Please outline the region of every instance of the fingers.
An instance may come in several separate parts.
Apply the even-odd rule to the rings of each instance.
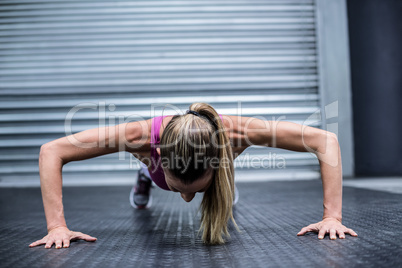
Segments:
[[[348,233],[353,236],[358,236],[356,232],[355,232],[351,229],[346,229],[343,231],[339,229],[332,229],[328,230],[328,229],[323,228],[321,229],[320,230],[318,236],[319,239],[323,239],[326,233],[329,233],[330,235],[330,239],[333,240],[337,239],[337,235],[336,237],[337,233],[340,239],[344,239],[345,238],[345,234]]]
[[[345,237],[345,235],[343,231],[341,230],[337,230],[338,235],[340,239],[344,239]]]
[[[314,231],[316,229],[314,228],[310,225],[308,226],[307,226],[301,229],[301,231],[297,234],[298,236],[306,234],[308,232]]]
[[[325,235],[325,234],[329,231],[324,228],[321,228],[319,231],[318,235],[318,239],[323,239]]]
[[[65,238],[64,240],[63,238],[63,244],[64,248],[68,248],[70,244],[70,240]]]
[[[55,244],[55,248],[58,249],[60,249],[62,246],[62,240],[58,240],[60,239],[56,240]]]
[[[356,232],[350,228],[346,228],[339,220],[327,218],[322,221],[314,224],[310,224],[310,225],[303,228],[300,231],[297,235],[304,235],[305,233],[313,231],[318,233],[318,239],[324,239],[325,236],[328,232],[330,240],[336,240],[338,235],[340,239],[344,239],[345,238],[345,234],[349,234],[353,236],[358,236]]]
[[[45,248],[51,248],[54,242],[54,239],[50,238],[49,238],[46,243]]]
[[[73,240],[74,238],[74,240],[81,239],[89,242],[93,242],[97,240],[97,238],[90,236],[86,234],[84,234],[80,232],[74,232]]]
[[[39,239],[41,240],[38,240],[30,244],[29,247],[34,247],[40,245],[45,244],[44,240],[43,239]]]
[[[68,236],[66,235],[64,235],[63,238],[56,241],[56,248],[58,249],[62,247],[62,243],[63,241],[63,246],[64,248],[68,248],[70,244],[70,240]]]
[[[61,228],[57,229],[53,229],[53,230],[49,232],[49,234],[41,239],[34,242],[29,245],[29,247],[34,247],[40,245],[45,244],[45,248],[51,248],[54,243],[57,250],[63,247],[67,249],[70,245],[70,240],[76,240],[81,239],[86,241],[93,242],[97,240],[97,238],[91,236],[80,232],[75,232],[71,231],[66,228]]]
[[[347,228],[344,232],[344,233],[348,233],[353,236],[358,236],[356,232],[353,230],[349,228]]]
[[[330,239],[333,240],[337,239],[336,232],[336,230],[334,229],[330,229],[330,233],[329,231],[330,235]]]

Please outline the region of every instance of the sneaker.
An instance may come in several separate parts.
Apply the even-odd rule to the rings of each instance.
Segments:
[[[134,185],[130,193],[129,199],[130,201],[131,206],[137,209],[145,209],[151,207],[152,203],[152,197],[150,193],[151,192],[152,182],[151,178],[147,177],[142,171],[143,170],[139,170],[138,172],[136,185]]]
[[[233,204],[234,205],[238,202],[239,198],[239,192],[235,184],[234,195],[235,195],[234,199]]]

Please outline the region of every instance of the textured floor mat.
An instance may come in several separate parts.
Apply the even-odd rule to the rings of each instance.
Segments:
[[[402,267],[402,195],[348,187],[344,187],[343,214],[343,223],[357,232],[359,237],[346,236],[346,239],[329,240],[328,236],[321,240],[313,233],[298,237],[297,233],[303,226],[319,221],[322,216],[322,190],[320,181],[290,181],[281,182],[239,183],[240,199],[234,211],[236,220],[241,230],[239,234],[231,227],[232,237],[227,244],[219,246],[204,246],[197,234],[200,216],[197,211],[201,196],[197,194],[196,198],[190,203],[184,202],[177,193],[168,192],[153,188],[154,205],[150,210],[138,211],[131,208],[128,199],[130,187],[67,187],[63,189],[64,208],[68,226],[71,230],[83,232],[99,238],[95,243],[80,241],[72,242],[69,249],[46,249],[42,246],[29,248],[30,243],[43,237],[47,232],[41,197],[40,189],[36,188],[17,189],[9,188],[0,188],[0,267],[206,267]]]

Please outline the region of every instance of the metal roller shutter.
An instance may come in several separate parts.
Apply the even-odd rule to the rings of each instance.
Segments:
[[[210,103],[222,114],[236,114],[241,101],[241,116],[263,116],[268,120],[282,119],[306,124],[305,120],[320,108],[318,84],[315,12],[315,3],[311,0],[304,0],[162,1],[82,1],[30,0],[12,1],[2,0],[0,4],[0,136],[0,177],[3,182],[21,179],[38,178],[38,155],[40,145],[65,135],[64,121],[69,110],[79,103],[105,104],[105,113],[89,108],[78,111],[73,118],[73,132],[117,123],[118,116],[136,115],[138,119],[145,119],[162,114],[163,104],[171,104],[185,110],[190,103],[197,101]],[[110,174],[114,177],[134,171],[129,164],[130,160],[121,161],[113,154],[66,165],[63,170],[65,176],[81,174]],[[309,153],[298,153],[270,148],[254,147],[245,150],[252,156],[266,157],[268,152],[277,153],[286,158],[286,170],[301,169],[318,172],[318,160]],[[321,127],[321,122],[316,115],[309,119],[312,126]],[[155,114],[150,112],[151,104],[156,105]],[[109,122],[110,116],[116,116],[116,122]],[[166,109],[165,113],[175,114],[173,110]]]

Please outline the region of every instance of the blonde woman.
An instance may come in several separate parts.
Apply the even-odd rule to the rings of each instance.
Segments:
[[[316,128],[303,126],[295,123],[267,121],[251,117],[219,115],[213,107],[205,103],[193,103],[185,114],[181,115],[157,117],[148,120],[126,123],[103,129],[91,129],[44,144],[41,148],[39,163],[42,195],[47,224],[48,235],[29,245],[32,247],[45,244],[45,248],[51,248],[54,243],[56,248],[69,247],[71,240],[82,239],[88,241],[96,241],[95,237],[79,232],[70,231],[67,227],[63,212],[62,195],[62,168],[66,163],[95,157],[124,150],[131,153],[148,167],[142,171],[143,177],[149,177],[161,188],[180,193],[185,202],[190,202],[198,191],[204,194],[201,205],[201,229],[203,242],[210,244],[222,244],[229,235],[227,227],[229,220],[233,221],[232,208],[235,196],[233,160],[251,145],[270,146],[296,151],[310,151],[316,154],[320,163],[324,195],[324,214],[322,220],[302,228],[298,235],[303,235],[308,232],[317,232],[320,240],[328,233],[331,239],[345,238],[345,234],[358,236],[353,230],[342,225],[342,174],[340,150],[336,135],[327,131]],[[137,183],[129,198],[136,207],[149,207],[149,187]],[[139,206],[135,202],[141,203]]]

